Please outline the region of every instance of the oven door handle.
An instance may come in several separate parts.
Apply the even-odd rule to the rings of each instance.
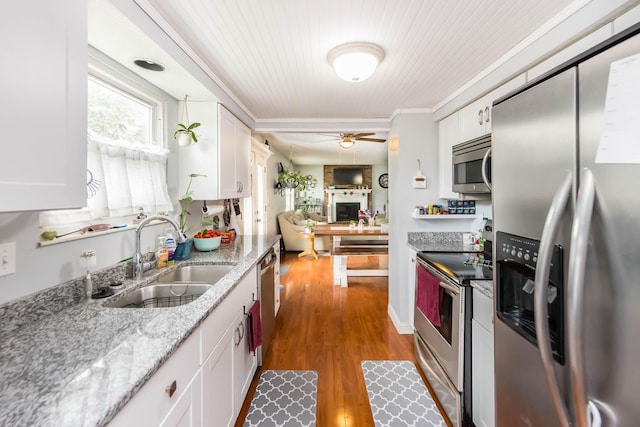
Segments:
[[[448,283],[441,281],[440,280],[439,286],[443,288],[450,291],[457,296],[458,295],[460,294],[460,290],[459,287],[457,287]]]
[[[537,268],[535,274],[534,311],[536,335],[539,351],[544,369],[547,385],[556,413],[559,418],[562,427],[567,427],[571,426],[568,410],[561,393],[555,371],[554,363],[551,349],[550,336],[548,324],[548,312],[547,299],[549,276],[555,238],[571,192],[572,180],[572,172],[568,171],[556,192],[548,211],[539,245]]]

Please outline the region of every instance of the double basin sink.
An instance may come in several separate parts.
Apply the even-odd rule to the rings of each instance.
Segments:
[[[136,289],[125,296],[111,302],[105,303],[105,307],[116,308],[159,308],[180,306],[192,302],[202,295],[231,270],[235,265],[186,265],[161,276],[157,280],[146,286]]]

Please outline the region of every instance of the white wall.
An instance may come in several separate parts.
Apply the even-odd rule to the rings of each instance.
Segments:
[[[413,301],[412,293],[413,285],[407,282],[409,257],[407,242],[407,232],[473,231],[478,229],[481,222],[481,215],[479,220],[462,219],[440,220],[418,220],[411,218],[411,213],[415,205],[442,204],[438,196],[438,125],[434,122],[432,114],[422,113],[401,113],[394,118],[390,135],[388,167],[389,173],[389,221],[389,310],[398,330],[409,332],[411,309]],[[417,159],[420,160],[422,173],[427,177],[427,189],[414,189],[411,182],[417,171]],[[490,215],[490,203],[480,205],[481,212]]]
[[[380,187],[378,180],[381,174],[388,173],[388,166],[387,162],[382,164],[378,164],[372,165],[372,208],[371,208],[373,212],[379,211],[381,214],[388,210],[389,200],[389,193],[388,189]]]

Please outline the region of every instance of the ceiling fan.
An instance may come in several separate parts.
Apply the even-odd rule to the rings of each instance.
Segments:
[[[375,133],[341,133],[338,135],[330,135],[335,137],[330,140],[335,140],[339,141],[340,147],[347,149],[352,147],[355,143],[357,141],[375,142],[382,143],[386,141],[386,139],[376,138],[371,138],[369,137],[375,135]]]

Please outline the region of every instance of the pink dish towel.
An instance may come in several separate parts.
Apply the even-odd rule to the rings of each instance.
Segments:
[[[249,351],[255,354],[255,350],[262,344],[262,331],[260,313],[260,301],[255,301],[250,309],[248,313],[248,320],[249,332],[248,337]]]
[[[433,325],[437,327],[441,326],[439,306],[440,302],[440,280],[430,274],[423,268],[417,268],[417,298],[416,305],[425,316]]]

